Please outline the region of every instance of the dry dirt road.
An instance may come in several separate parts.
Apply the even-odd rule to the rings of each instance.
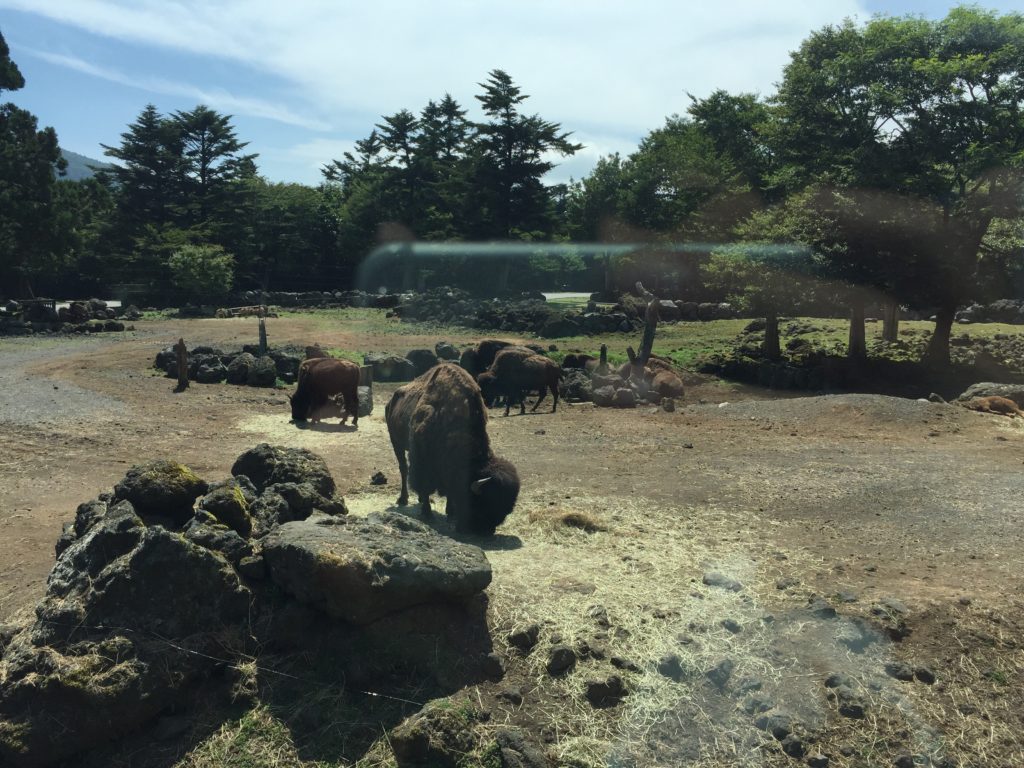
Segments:
[[[852,614],[868,616],[881,599],[895,599],[913,619],[912,654],[939,668],[959,663],[960,688],[951,685],[932,727],[987,735],[1001,761],[1023,760],[1019,695],[971,705],[993,713],[987,725],[967,728],[962,699],[977,695],[991,665],[998,667],[997,682],[1021,689],[1020,608],[1024,494],[1024,422],[943,405],[873,396],[780,397],[693,378],[683,407],[671,414],[645,406],[629,412],[568,404],[522,417],[491,414],[494,449],[517,464],[523,481],[523,501],[506,528],[523,546],[490,553],[496,574],[492,600],[496,627],[544,616],[549,624],[595,603],[638,615],[675,594],[662,579],[679,579],[696,595],[704,570],[720,567],[743,576],[759,606],[777,611],[823,595]],[[74,339],[0,339],[0,621],[39,599],[53,560],[53,543],[78,504],[113,486],[132,463],[172,457],[211,480],[223,478],[240,452],[262,441],[311,448],[324,456],[353,512],[391,505],[398,473],[381,415],[392,385],[376,386],[374,414],[360,421],[358,431],[299,429],[289,423],[285,392],[195,383],[184,393],[172,394],[173,383],[150,369],[156,351],[178,339],[225,346],[252,340],[249,320],[140,321],[135,334]],[[435,344],[437,336],[355,337],[298,319],[275,320],[274,341],[364,350],[399,350]],[[569,509],[586,509],[612,533],[541,535],[532,527]],[[636,595],[617,594],[611,578],[636,579]],[[368,479],[379,468],[390,478],[389,486],[372,487]]]

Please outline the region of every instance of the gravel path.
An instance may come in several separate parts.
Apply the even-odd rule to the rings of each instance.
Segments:
[[[68,421],[100,421],[115,417],[124,406],[120,400],[65,382],[30,374],[31,367],[67,354],[67,339],[55,344],[52,340],[18,339],[6,340],[0,343],[0,421],[23,425],[64,423]],[[103,339],[80,339],[80,350],[95,349],[103,345]]]

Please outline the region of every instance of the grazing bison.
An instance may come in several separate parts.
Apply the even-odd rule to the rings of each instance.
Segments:
[[[446,497],[446,513],[457,531],[491,535],[512,511],[518,497],[519,481],[514,465],[492,454],[486,429],[487,414],[479,388],[468,373],[457,365],[445,361],[395,392],[385,409],[386,423],[402,476],[402,488],[398,504],[407,505],[409,485],[418,495],[422,516],[430,517],[429,495],[434,492]]]
[[[514,349],[505,349],[498,354],[489,370],[479,375],[477,380],[482,390],[491,398],[501,396],[505,398],[505,416],[508,416],[511,405],[518,402],[521,409],[521,414],[525,414],[525,397],[527,392],[538,391],[539,396],[531,411],[535,411],[550,389],[553,396],[552,413],[556,412],[559,395],[559,383],[564,374],[560,367],[550,359],[536,354],[526,354]]]
[[[292,417],[296,422],[311,419],[315,422],[321,418],[321,411],[333,396],[339,394],[343,395],[346,415],[342,415],[343,424],[349,415],[353,420],[353,426],[357,426],[358,416],[358,400],[359,366],[350,360],[327,358],[311,358],[300,363],[296,392],[290,396]]]

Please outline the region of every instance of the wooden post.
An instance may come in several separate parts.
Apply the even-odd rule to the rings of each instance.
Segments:
[[[267,336],[265,322],[265,317],[261,316],[259,318],[259,343],[260,355],[263,356],[267,355],[268,347]]]
[[[359,386],[366,386],[372,388],[373,380],[373,366],[365,365],[360,367],[359,372]]]
[[[188,388],[189,383],[188,376],[188,355],[186,345],[181,337],[174,347],[176,355],[178,384],[174,392],[181,392]]]

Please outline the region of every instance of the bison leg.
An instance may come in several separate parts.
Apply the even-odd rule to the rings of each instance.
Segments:
[[[547,385],[542,385],[540,389],[540,394],[536,402],[530,412],[536,412],[541,402],[545,397],[547,393]]]
[[[343,395],[344,399],[344,407],[348,414],[351,415],[353,427],[357,427],[358,423],[358,411],[359,407],[358,400],[358,377],[353,386],[347,387]]]
[[[518,393],[518,400],[520,407],[520,415],[525,415],[526,409],[526,398],[527,394],[525,389],[520,389]]]
[[[420,511],[421,516],[425,519],[430,519],[432,513],[429,494],[419,493]]]

